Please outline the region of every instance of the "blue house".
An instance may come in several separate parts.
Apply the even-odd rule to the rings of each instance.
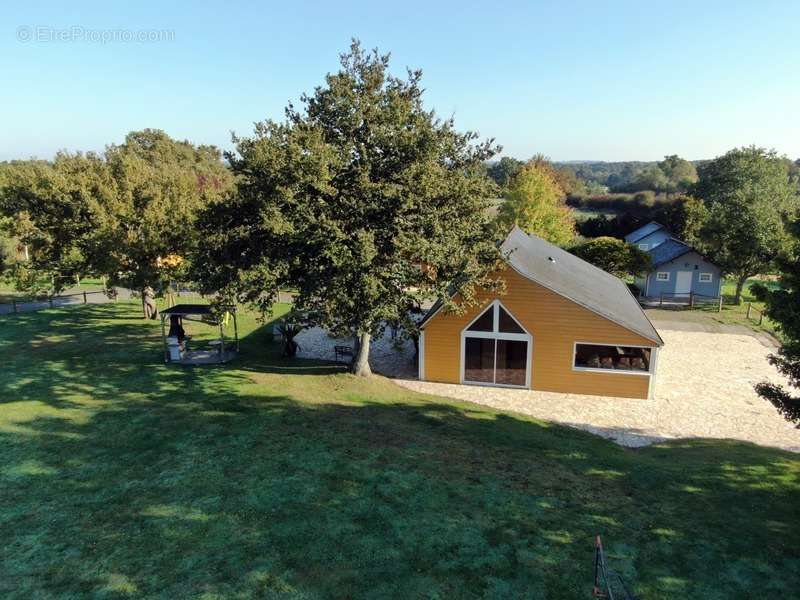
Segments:
[[[721,271],[693,248],[684,242],[675,239],[663,225],[652,222],[626,236],[626,242],[637,245],[650,255],[653,267],[652,271],[634,280],[635,285],[639,288],[641,297],[685,301],[695,297],[699,302],[706,299],[718,298],[721,292]]]

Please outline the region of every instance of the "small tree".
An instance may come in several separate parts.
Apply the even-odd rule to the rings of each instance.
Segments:
[[[600,237],[587,240],[570,248],[570,252],[582,259],[618,277],[636,276],[651,270],[651,260],[649,255],[635,246],[613,237]]]
[[[703,200],[708,210],[708,217],[699,233],[702,250],[725,273],[736,278],[736,301],[740,303],[743,286],[749,277],[770,271],[777,257],[786,251],[789,239],[784,223],[797,211],[797,195],[784,164],[776,153],[752,146],[733,150],[703,166],[699,172],[699,179],[693,193]]]
[[[497,216],[497,227],[501,235],[508,232],[515,224],[527,232],[538,236],[555,244],[564,246],[570,243],[575,236],[575,221],[571,211],[564,202],[564,193],[551,172],[552,168],[544,165],[535,160],[525,166],[511,181]]]
[[[237,195],[208,209],[200,223],[205,242],[198,250],[194,265],[197,278],[208,288],[269,310],[282,284],[297,288],[296,309],[310,314],[311,325],[321,325],[336,335],[357,337],[359,344],[351,370],[360,376],[371,373],[368,360],[371,338],[382,334],[387,322],[415,328],[409,314],[425,298],[439,298],[455,310],[472,303],[477,286],[499,287],[501,283],[493,273],[501,256],[491,235],[487,210],[496,186],[486,177],[484,162],[498,150],[491,141],[475,144],[476,133],[458,133],[452,120],[442,120],[422,106],[421,71],[410,71],[405,80],[388,74],[389,55],[365,52],[356,41],[341,59],[341,69],[302,100],[304,108],[287,107],[287,121],[258,123],[254,138],[235,138],[238,154],[228,157],[239,180]],[[463,304],[455,305],[450,296],[458,288]]]

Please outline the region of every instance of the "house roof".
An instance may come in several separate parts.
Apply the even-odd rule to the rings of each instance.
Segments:
[[[500,250],[509,255],[507,263],[523,276],[605,318],[660,345],[663,341],[624,282],[616,277],[534,235],[528,235],[516,226],[503,243]],[[422,320],[421,327],[441,308],[441,303],[436,303]]]
[[[639,240],[653,233],[662,229],[666,229],[662,224],[653,221],[637,229],[625,236],[625,241],[629,243],[635,243]]]
[[[651,258],[653,267],[657,267],[695,250],[691,246],[683,242],[673,238],[669,238],[657,246],[647,251]]]

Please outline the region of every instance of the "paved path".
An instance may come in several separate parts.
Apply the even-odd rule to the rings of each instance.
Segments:
[[[66,290],[60,295],[53,298],[52,307],[57,308],[66,307],[84,304],[84,299],[83,292],[86,291],[86,303],[91,304],[104,304],[112,301],[101,289],[86,289],[77,287]],[[50,308],[51,306],[49,300],[37,300],[35,301],[25,301],[16,303],[16,308],[16,312],[30,312]],[[15,307],[11,302],[0,304],[0,314],[13,314]],[[118,296],[119,300],[127,300],[131,298],[131,294],[129,290],[122,288],[117,288]]]

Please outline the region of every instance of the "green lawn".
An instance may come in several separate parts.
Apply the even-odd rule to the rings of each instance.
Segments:
[[[241,319],[243,355],[237,363],[217,368],[179,368],[161,363],[160,325],[138,319],[138,304],[120,303],[0,317],[0,552],[0,596],[4,598],[590,598],[594,535],[603,534],[612,562],[643,599],[792,597],[800,587],[800,456],[741,443],[697,440],[632,451],[582,432],[439,398],[413,394],[381,378],[357,379],[328,364],[280,360],[277,347],[251,316]]]
[[[742,304],[735,304],[735,282],[729,279],[723,280],[722,293],[724,302],[722,311],[718,312],[717,305],[708,305],[703,308],[711,314],[714,319],[723,323],[744,325],[754,330],[766,332],[780,339],[780,333],[777,329],[775,323],[766,317],[760,320],[760,312],[764,307],[764,303],[756,300],[751,291],[752,284],[758,280],[754,278],[746,282],[742,292]],[[773,290],[780,285],[775,281],[765,280],[760,282]],[[748,304],[752,304],[753,309],[748,319]]]

